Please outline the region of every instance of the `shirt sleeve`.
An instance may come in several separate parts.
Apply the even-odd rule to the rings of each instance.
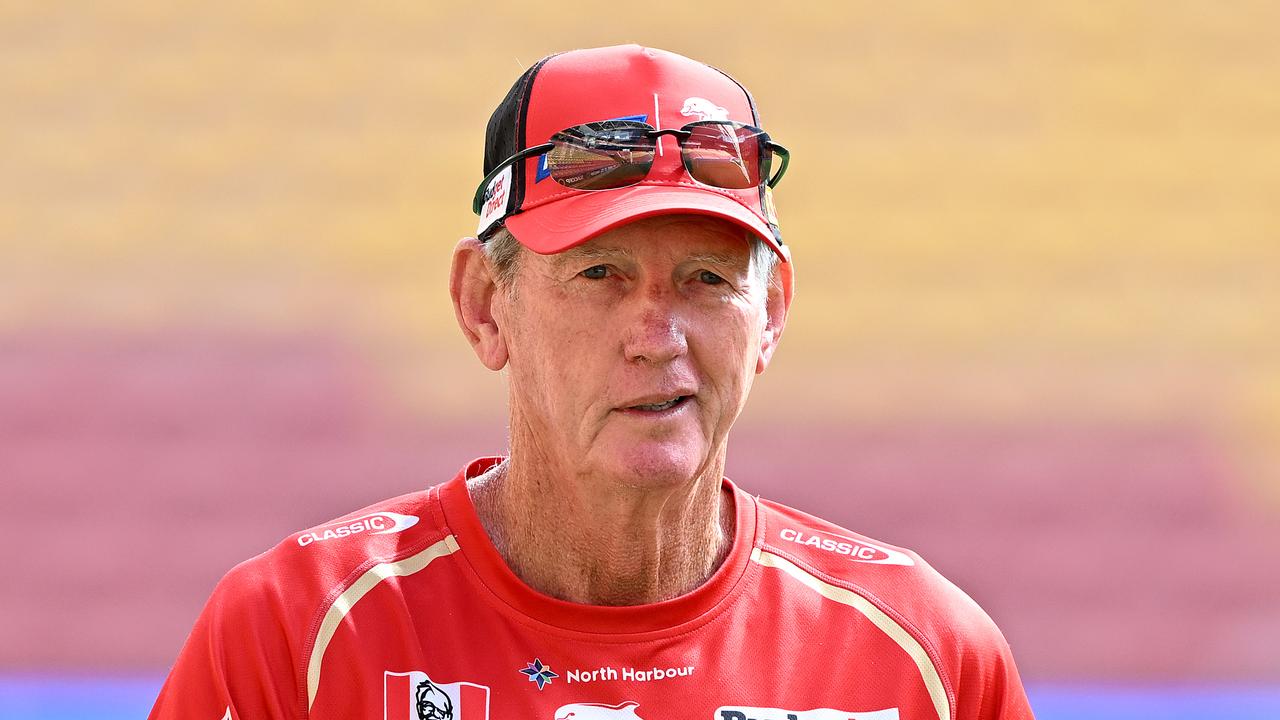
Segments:
[[[956,688],[956,720],[1035,720],[1010,649],[1004,637],[988,618],[986,631],[980,642],[970,648],[963,658]]]
[[[149,715],[150,720],[293,720],[305,717],[286,624],[281,621],[279,600],[265,579],[253,569],[241,566],[230,573],[220,582],[202,612],[184,645]]]

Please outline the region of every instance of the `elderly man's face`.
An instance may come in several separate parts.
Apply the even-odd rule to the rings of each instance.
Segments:
[[[494,313],[510,366],[511,399],[544,459],[587,471],[602,471],[644,486],[687,479],[705,467],[720,447],[746,400],[754,374],[766,366],[785,317],[785,294],[751,269],[749,245],[741,228],[724,221],[696,216],[674,215],[639,220],[609,232],[583,245],[555,255],[522,254],[513,293],[495,295]]]

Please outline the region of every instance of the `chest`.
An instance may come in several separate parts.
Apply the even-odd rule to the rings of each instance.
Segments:
[[[384,720],[476,720],[528,718],[551,720],[886,720],[937,717],[917,664],[898,643],[860,613],[813,596],[759,583],[716,612],[663,631],[638,634],[568,632],[515,613],[491,597],[465,592],[442,592],[408,584],[390,584],[360,601],[322,649],[311,702],[312,719],[373,718]]]

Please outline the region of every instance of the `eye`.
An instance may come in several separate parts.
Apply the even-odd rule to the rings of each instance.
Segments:
[[[584,277],[590,279],[604,279],[608,274],[608,268],[604,265],[595,265],[583,270],[580,274]]]
[[[723,278],[710,271],[704,270],[699,273],[699,280],[705,284],[714,285],[725,282]]]

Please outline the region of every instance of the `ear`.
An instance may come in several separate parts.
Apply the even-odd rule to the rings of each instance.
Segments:
[[[776,264],[768,287],[766,303],[766,323],[761,333],[756,369],[757,374],[763,373],[769,364],[782,335],[793,296],[794,282],[794,263],[789,261]]]
[[[509,358],[506,343],[494,314],[494,303],[499,293],[499,288],[482,244],[474,237],[466,237],[459,241],[453,253],[450,277],[450,292],[458,324],[480,361],[491,370],[497,371],[505,366]]]

